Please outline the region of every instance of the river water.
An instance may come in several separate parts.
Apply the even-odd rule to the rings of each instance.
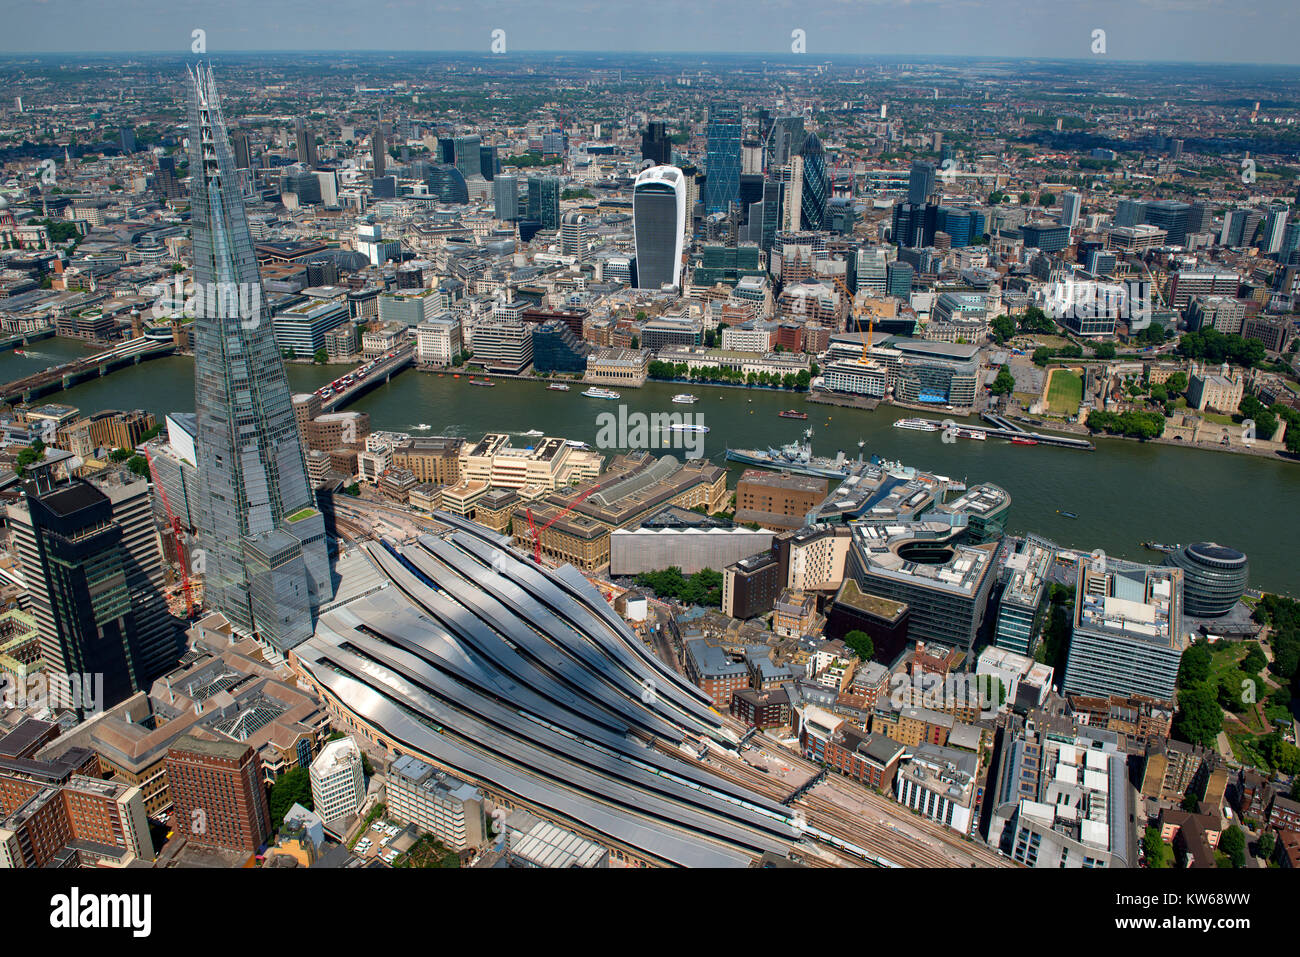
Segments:
[[[425,423],[432,428],[412,434],[477,437],[488,431],[526,432],[531,429],[595,444],[602,412],[669,412],[694,413],[711,431],[702,437],[704,454],[723,465],[726,446],[760,448],[792,441],[806,428],[813,428],[813,452],[829,456],[841,449],[856,457],[860,440],[866,455],[874,454],[955,478],[996,483],[1012,495],[1009,532],[1036,532],[1066,546],[1155,563],[1162,557],[1141,548],[1141,541],[1184,542],[1209,539],[1241,549],[1250,557],[1252,586],[1287,593],[1300,593],[1296,552],[1300,529],[1300,464],[1249,456],[1098,437],[1095,453],[1040,446],[1016,446],[998,440],[942,442],[941,434],[892,429],[893,420],[915,414],[884,406],[873,412],[808,403],[793,393],[653,382],[640,389],[621,389],[621,402],[584,398],[579,384],[566,393],[548,391],[541,382],[499,379],[493,389],[469,387],[466,379],[407,370],[347,407],[370,413],[372,428],[406,431]],[[86,413],[108,408],[145,408],[157,414],[193,410],[193,360],[185,356],[150,361],[49,396],[47,401],[73,404]],[[25,355],[0,354],[0,381],[9,381],[87,352],[79,342],[47,338]],[[310,391],[341,374],[346,367],[288,365],[289,382],[295,391]],[[692,392],[701,400],[693,406],[671,404],[671,396],[680,392]],[[791,407],[808,412],[808,421],[779,418],[776,412]]]

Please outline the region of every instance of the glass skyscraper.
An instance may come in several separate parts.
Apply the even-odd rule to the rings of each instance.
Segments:
[[[715,105],[710,108],[709,121],[707,131],[706,178],[706,214],[730,212],[731,204],[739,202],[739,186],[742,161],[741,140],[742,129],[740,108],[736,106],[723,106]]]
[[[802,193],[800,212],[800,228],[806,230],[821,230],[826,228],[826,212],[830,196],[830,180],[826,166],[824,150],[818,137],[809,132],[799,154],[803,158]]]
[[[208,300],[193,323],[200,532],[195,568],[203,574],[207,606],[224,614],[238,631],[254,635],[276,652],[286,651],[312,635],[314,610],[333,595],[323,517],[315,506],[286,377],[261,280],[211,68],[203,66],[190,73],[189,138],[195,291]]]
[[[547,230],[558,230],[560,226],[560,199],[563,180],[559,176],[544,175],[527,177],[527,219],[541,223],[541,228]]]
[[[642,171],[634,182],[633,199],[634,231],[638,288],[658,289],[665,285],[680,286],[686,215],[685,182],[681,170],[671,166],[655,166]]]

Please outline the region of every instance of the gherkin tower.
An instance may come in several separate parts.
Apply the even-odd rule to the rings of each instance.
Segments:
[[[208,607],[224,614],[238,631],[255,636],[279,654],[311,636],[316,608],[333,596],[323,517],[316,507],[291,403],[291,395],[265,298],[231,150],[210,65],[189,71],[189,146],[195,295],[198,307],[194,327],[200,539],[194,562],[203,574]]]

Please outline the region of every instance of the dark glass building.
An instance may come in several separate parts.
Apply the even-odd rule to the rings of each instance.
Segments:
[[[541,223],[541,230],[558,230],[561,224],[560,209],[560,198],[563,180],[557,176],[529,176],[527,182],[527,219]]]
[[[438,164],[427,167],[424,179],[431,193],[437,196],[440,202],[451,204],[466,204],[469,200],[465,178],[457,167],[449,164]]]
[[[107,709],[139,691],[147,691],[153,680],[176,666],[181,649],[180,634],[169,614],[161,590],[163,578],[148,482],[130,473],[114,473],[92,482],[80,480],[53,486],[40,475],[7,511],[12,544],[28,586],[31,613],[39,627],[41,653],[53,692],[67,694],[102,679],[102,700],[94,703]],[[91,706],[84,697],[68,705]]]
[[[908,201],[919,206],[924,206],[930,196],[934,192],[936,174],[934,164],[924,161],[915,161],[912,165],[909,178]]]
[[[650,160],[656,165],[669,165],[671,161],[672,142],[667,132],[666,123],[658,121],[652,121],[647,123],[642,135],[641,146],[642,159]]]
[[[536,372],[543,373],[564,373],[583,374],[586,369],[586,361],[592,347],[577,337],[567,324],[559,320],[552,320],[536,326],[532,331],[533,365]]]

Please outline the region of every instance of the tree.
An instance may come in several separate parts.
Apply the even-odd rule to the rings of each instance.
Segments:
[[[282,774],[271,787],[269,798],[269,808],[273,827],[277,829],[282,825],[285,816],[296,802],[309,810],[313,809],[313,803],[310,778],[307,768],[296,767]]]
[[[1222,711],[1216,700],[1214,691],[1204,682],[1182,690],[1178,694],[1179,709],[1174,722],[1174,734],[1182,740],[1212,748],[1215,740],[1222,729]]]
[[[1202,640],[1194,643],[1185,651],[1181,659],[1177,681],[1179,688],[1185,688],[1202,683],[1208,679],[1212,661],[1212,654],[1207,642]]]
[[[121,448],[116,448],[111,451],[108,457],[111,462],[116,463],[120,463],[125,462],[131,458],[133,454],[132,450]]]
[[[1040,194],[1039,201],[1040,206],[1045,207],[1050,207],[1055,204],[1056,198],[1054,194],[1050,192],[1045,192]]]
[[[1169,868],[1171,864],[1171,857],[1170,848],[1161,839],[1160,829],[1154,826],[1146,827],[1143,838],[1143,847],[1148,868],[1157,869]]]
[[[1004,365],[1000,368],[992,386],[992,392],[996,395],[1009,395],[1014,391],[1015,383],[1015,379],[1008,366]]]
[[[1010,316],[1004,314],[995,318],[990,325],[991,330],[996,340],[999,344],[1004,343],[1013,337],[1016,333],[1016,325]]]
[[[1256,856],[1261,859],[1267,861],[1272,858],[1276,844],[1276,839],[1273,831],[1265,831],[1260,837],[1257,842],[1256,849]]]
[[[850,648],[864,661],[870,660],[874,652],[874,643],[869,634],[861,630],[855,629],[848,632],[844,637],[844,643]]]
[[[1094,347],[1094,353],[1096,358],[1104,360],[1112,359],[1116,356],[1117,350],[1115,344],[1111,342],[1102,342]]]
[[[130,471],[139,476],[145,478],[150,478],[150,471],[148,461],[146,457],[139,455],[133,455],[127,462],[127,466]]]
[[[1244,868],[1246,863],[1246,841],[1241,828],[1234,824],[1228,827],[1221,835],[1219,845],[1219,850],[1228,855],[1233,868]]]
[[[323,364],[327,362],[328,358],[327,351],[323,348],[316,350],[313,357],[313,361],[317,364]]]

